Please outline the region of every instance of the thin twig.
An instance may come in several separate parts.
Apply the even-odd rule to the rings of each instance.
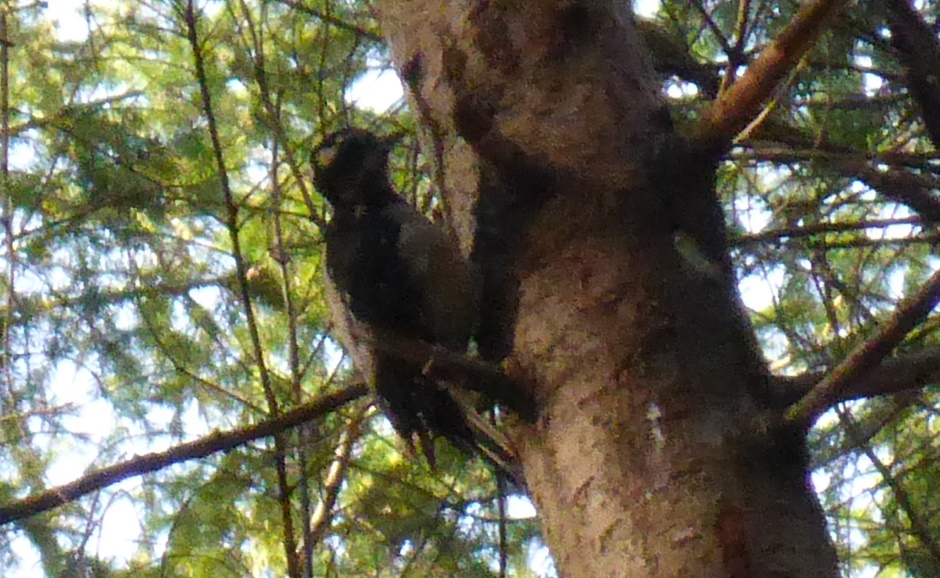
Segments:
[[[728,59],[725,75],[722,77],[718,94],[724,94],[737,77],[737,70],[746,57],[745,50],[750,11],[750,4],[749,0],[739,0],[738,9],[734,33],[735,43],[727,53]]]
[[[293,148],[289,144],[272,97],[268,83],[265,61],[263,43],[260,38],[260,33],[256,28],[250,16],[250,9],[247,3],[242,0],[241,4],[244,15],[240,19],[236,14],[231,13],[233,23],[237,29],[241,29],[241,22],[245,22],[250,35],[254,77],[259,89],[260,97],[266,113],[264,117],[265,124],[274,134],[277,141],[284,144],[284,154],[311,220],[322,230],[325,226],[325,222],[319,214],[314,203],[299,161],[294,154]]]
[[[908,218],[864,220],[853,222],[841,222],[833,223],[827,222],[782,229],[771,229],[752,234],[734,236],[729,241],[729,245],[733,247],[739,247],[762,243],[809,237],[829,233],[842,233],[862,231],[868,229],[882,229],[892,226],[904,225],[923,226],[922,220],[918,217],[906,217]]]
[[[341,29],[349,31],[373,41],[385,43],[385,39],[379,34],[327,13],[291,0],[279,0],[280,3],[312,16],[325,23]]]
[[[14,4],[7,2],[0,9],[0,122],[2,122],[0,137],[0,182],[3,193],[0,219],[3,227],[6,248],[7,280],[7,289],[5,297],[5,310],[0,318],[0,364],[8,390],[12,393],[13,387],[13,363],[11,330],[15,317],[14,313],[16,296],[15,291],[16,258],[14,238],[12,194],[10,190],[9,156],[10,140],[9,71],[9,50],[11,43],[9,37],[8,12]]]
[[[270,414],[276,419],[280,413],[279,406],[264,359],[264,351],[250,296],[247,269],[244,259],[239,236],[238,208],[231,190],[204,64],[202,49],[198,41],[194,0],[187,0],[185,15],[188,37],[193,53],[197,79],[200,89],[204,111],[207,121],[227,213],[225,224],[230,237],[242,304],[244,308],[255,360],[259,371],[261,383]],[[294,535],[292,509],[289,498],[292,490],[287,478],[285,442],[280,435],[274,435],[275,462],[284,528],[288,577],[300,578]]]
[[[711,32],[714,37],[721,46],[723,50],[730,60],[734,60],[734,50],[732,46],[718,24],[714,20],[702,1],[700,0],[691,3],[693,8],[697,10],[702,18],[706,26]]]

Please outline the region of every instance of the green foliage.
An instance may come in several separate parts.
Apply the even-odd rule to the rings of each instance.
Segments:
[[[211,2],[197,7],[197,31],[218,147],[208,122],[182,2],[87,2],[87,12],[55,28],[51,21],[66,17],[41,3],[22,3],[9,13],[11,165],[0,189],[13,232],[0,263],[0,329],[5,341],[0,373],[0,505],[72,480],[86,472],[221,431],[256,424],[282,413],[351,382],[330,341],[320,278],[322,201],[311,188],[307,159],[314,141],[346,121],[406,134],[392,157],[395,185],[420,207],[433,213],[435,188],[415,143],[416,120],[405,110],[380,114],[348,104],[345,91],[371,68],[388,64],[370,2]],[[309,556],[313,576],[495,576],[499,556],[497,490],[488,468],[440,445],[438,472],[408,456],[380,417],[361,424],[361,403],[274,439],[263,439],[202,460],[187,460],[0,529],[0,565],[14,577],[40,569],[46,576],[286,576],[285,504],[299,553],[318,506],[330,506]],[[828,367],[861,341],[936,269],[937,231],[880,185],[845,163],[859,159],[886,175],[915,175],[936,187],[936,162],[923,157],[929,146],[878,17],[859,7],[822,40],[770,106],[762,123],[720,169],[719,190],[728,210],[735,261],[757,329],[776,372],[786,375]],[[811,437],[821,494],[849,576],[880,568],[883,576],[940,576],[938,497],[937,390],[931,387],[905,398],[851,403],[823,419]],[[799,3],[755,3],[744,38],[736,38],[738,2],[666,2],[647,32],[664,86],[687,89],[672,103],[678,121],[698,118],[731,62],[740,65],[788,25]],[[534,576],[527,555],[541,546],[536,520],[512,515],[507,525],[509,576]],[[914,353],[938,347],[937,321],[922,326],[900,350]],[[134,505],[130,521],[113,513],[122,499]],[[89,34],[66,41],[59,34],[85,26]],[[283,460],[285,488],[275,466],[279,451]],[[936,19],[937,5],[926,2],[924,12]],[[252,332],[242,290],[251,299]],[[234,214],[239,254],[230,233]],[[342,463],[340,483],[329,476]],[[347,456],[336,457],[350,435]]]

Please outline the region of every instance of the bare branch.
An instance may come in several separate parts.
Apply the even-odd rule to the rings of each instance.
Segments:
[[[940,384],[940,347],[917,352],[899,355],[885,360],[881,365],[848,384],[832,402],[835,403],[857,399],[908,392],[934,384]],[[794,403],[809,393],[824,376],[822,372],[811,372],[792,378],[781,378],[779,382],[783,389],[787,391],[784,397]]]
[[[375,32],[364,28],[335,16],[305,5],[298,1],[290,0],[279,0],[280,3],[295,9],[303,13],[310,15],[324,23],[355,33],[355,34],[376,42],[385,42],[384,38]]]
[[[272,436],[312,420],[317,419],[340,407],[365,395],[368,391],[364,385],[357,385],[324,396],[273,419],[245,428],[241,428],[224,433],[216,432],[197,440],[179,445],[166,451],[142,455],[121,463],[94,471],[74,481],[12,503],[0,506],[0,526],[44,512],[68,503],[76,499],[134,476],[150,473],[179,462],[206,457],[217,452],[229,450],[260,438]]]
[[[0,369],[8,388],[13,389],[13,367],[11,328],[15,318],[16,300],[15,277],[17,266],[17,256],[15,251],[13,219],[13,206],[10,189],[9,155],[10,151],[9,54],[9,46],[8,7],[3,7],[0,11],[0,186],[3,191],[0,219],[2,225],[5,241],[7,272],[5,302],[5,311],[0,320]]]
[[[499,366],[485,361],[468,358],[462,354],[418,340],[408,339],[373,328],[374,336],[371,337],[371,345],[377,349],[415,366],[423,367],[424,373],[434,379],[448,382],[464,390],[480,393],[488,400],[502,404],[525,419],[530,420],[535,414],[535,408],[530,389],[513,375],[509,375]],[[357,335],[357,339],[368,340],[371,336]]]
[[[911,330],[924,321],[934,307],[940,300],[940,269],[927,280],[922,289],[912,298],[905,301],[897,310],[890,320],[871,338],[858,346],[805,396],[787,411],[787,420],[798,423],[807,423],[824,411],[843,395],[846,387],[882,361],[904,338]]]
[[[698,128],[695,140],[707,144],[711,148],[725,149],[737,133],[747,126],[756,114],[760,106],[773,92],[780,81],[790,73],[799,61],[815,44],[820,35],[826,30],[831,20],[847,2],[843,0],[813,0],[802,7],[788,27],[777,36],[748,67],[746,73],[713,103]]]
[[[740,247],[769,242],[776,242],[814,236],[829,233],[844,233],[862,231],[868,229],[883,229],[891,226],[902,225],[908,225],[919,226],[923,224],[921,219],[917,217],[907,217],[909,218],[863,220],[852,222],[827,222],[789,228],[766,230],[758,233],[734,236],[728,242],[733,247]]]

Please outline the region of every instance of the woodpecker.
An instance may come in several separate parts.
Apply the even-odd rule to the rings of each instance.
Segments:
[[[478,445],[464,408],[444,386],[425,375],[420,369],[376,348],[375,332],[437,344],[457,353],[466,352],[477,314],[477,282],[468,261],[461,254],[454,240],[397,194],[390,184],[387,159],[394,141],[357,128],[346,128],[326,137],[311,155],[316,188],[332,206],[332,217],[325,231],[326,255],[326,288],[335,334],[351,358],[357,371],[376,393],[378,404],[411,451],[416,439],[431,466],[435,465],[431,437],[443,437],[460,449],[473,453]]]

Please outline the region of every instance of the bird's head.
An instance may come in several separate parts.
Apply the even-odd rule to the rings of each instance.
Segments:
[[[315,184],[319,192],[336,208],[381,204],[387,201],[391,192],[388,176],[388,155],[398,137],[380,138],[368,130],[357,128],[344,128],[327,136],[315,149],[311,159]]]

